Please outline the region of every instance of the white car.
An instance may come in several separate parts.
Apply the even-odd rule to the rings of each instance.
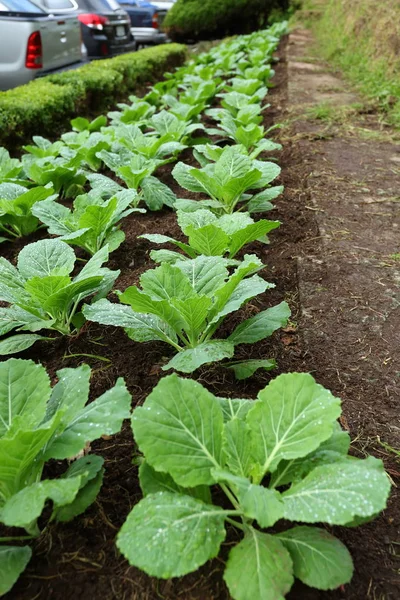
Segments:
[[[0,0],[0,90],[6,90],[27,83],[36,77],[51,72],[62,69],[69,65],[82,61],[80,24],[76,16],[50,16],[29,0]]]

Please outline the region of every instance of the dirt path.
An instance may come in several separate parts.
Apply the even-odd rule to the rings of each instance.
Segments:
[[[394,455],[380,445],[379,440],[399,450],[400,440],[400,145],[391,140],[389,130],[380,128],[377,116],[352,112],[352,105],[361,101],[343,81],[319,62],[310,61],[312,42],[309,32],[299,30],[290,35],[287,49],[288,71],[288,97],[287,108],[289,119],[294,119],[287,132],[293,152],[292,164],[287,166],[287,193],[307,210],[317,225],[316,239],[306,239],[307,245],[300,245],[296,258],[301,312],[299,327],[303,340],[303,352],[318,381],[328,387],[343,400],[343,426],[350,431],[355,455],[370,453],[384,458],[395,483],[399,484],[400,466]],[[377,521],[350,532],[342,532],[341,537],[348,545],[355,560],[356,574],[353,581],[339,597],[354,600],[364,598],[400,598],[399,492],[394,488],[389,508]],[[310,120],[310,114],[325,118]]]

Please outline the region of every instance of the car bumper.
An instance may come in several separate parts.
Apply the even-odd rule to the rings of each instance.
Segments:
[[[116,43],[108,39],[107,36],[100,34],[95,34],[97,35],[84,36],[83,41],[86,47],[89,60],[90,59],[108,58],[120,54],[135,51],[137,46],[136,40],[122,40]],[[106,48],[107,52],[104,51]]]
[[[166,34],[161,32],[157,29],[145,27],[131,27],[131,32],[136,42],[142,44],[161,44],[166,42],[168,38]]]

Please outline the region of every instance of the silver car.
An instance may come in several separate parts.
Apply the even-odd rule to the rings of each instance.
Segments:
[[[81,49],[81,31],[80,24],[76,16],[50,16],[29,0],[0,0],[0,90],[6,90],[27,83],[36,77],[57,70],[82,60]]]

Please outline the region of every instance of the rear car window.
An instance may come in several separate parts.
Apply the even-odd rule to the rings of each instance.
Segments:
[[[0,11],[23,12],[30,13],[34,13],[45,14],[45,11],[28,0],[4,0],[0,4]]]
[[[116,0],[77,0],[79,7],[85,10],[96,13],[97,12],[115,12],[121,8],[119,4]]]
[[[77,4],[76,3],[71,1],[72,0],[45,0],[44,2],[46,6],[50,9],[57,10],[73,10],[77,8]]]

